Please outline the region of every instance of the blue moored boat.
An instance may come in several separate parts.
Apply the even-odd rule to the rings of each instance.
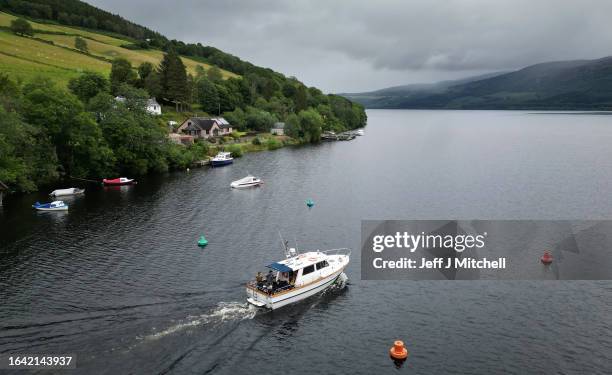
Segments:
[[[230,152],[219,152],[215,157],[211,159],[211,166],[215,167],[220,166],[228,165],[233,163],[233,159]]]
[[[36,202],[32,207],[40,211],[59,211],[68,210],[68,205],[67,205],[62,201],[55,201],[48,203],[44,203]]]

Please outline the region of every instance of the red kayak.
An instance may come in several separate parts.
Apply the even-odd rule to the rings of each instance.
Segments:
[[[113,186],[134,184],[137,182],[133,179],[126,178],[124,177],[119,177],[121,178],[109,179],[103,179],[103,181],[104,185],[111,186]]]

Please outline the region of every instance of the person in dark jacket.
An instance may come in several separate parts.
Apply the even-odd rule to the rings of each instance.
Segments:
[[[269,291],[271,294],[273,290],[274,276],[272,269],[271,271],[270,269],[268,273],[266,276],[266,283]]]

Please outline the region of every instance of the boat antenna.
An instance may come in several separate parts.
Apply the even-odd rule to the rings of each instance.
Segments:
[[[279,230],[279,235],[281,242],[283,246],[283,249],[287,258],[291,257],[289,256],[288,241],[285,241],[282,236],[281,232]]]

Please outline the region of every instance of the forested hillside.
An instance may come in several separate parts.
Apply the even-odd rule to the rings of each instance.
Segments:
[[[307,87],[297,79],[249,63],[211,47],[169,40],[158,33],[77,0],[0,0],[0,45],[0,180],[16,191],[30,191],[61,178],[102,178],[122,173],[134,175],[185,167],[211,153],[211,144],[201,141],[187,147],[168,142],[167,117],[154,117],[145,111],[146,100],[153,96],[180,120],[194,112],[225,116],[240,132],[267,133],[275,121],[285,121],[287,134],[296,142],[319,142],[321,131],[354,129],[365,125],[366,117],[362,106],[337,95],[327,95],[313,87]],[[117,94],[127,98],[122,104],[115,101]]]

